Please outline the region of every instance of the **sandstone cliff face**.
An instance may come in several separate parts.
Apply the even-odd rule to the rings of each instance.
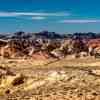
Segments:
[[[6,39],[5,38],[0,40],[1,45],[0,43],[1,50],[0,48],[0,53],[3,57],[10,58],[21,57],[25,58],[32,57],[37,59],[38,58],[44,59],[48,59],[53,51],[55,51],[55,52],[52,57],[56,57],[61,58],[63,55],[64,57],[70,54],[78,54],[77,57],[79,57],[82,51],[87,53],[87,56],[92,54],[94,48],[99,47],[100,41],[99,36],[97,37],[92,33],[88,33],[84,35],[82,32],[82,34],[78,33],[72,34],[71,38],[70,36],[69,38],[66,33],[66,35],[61,35],[54,32],[43,31],[43,32],[32,34],[33,33],[17,32],[15,33],[11,36],[6,35],[10,38]],[[89,49],[91,46],[91,51],[89,51]],[[38,53],[42,52],[41,53],[41,54]],[[57,49],[58,51],[56,51]],[[59,53],[57,52],[59,51]],[[45,55],[44,53],[45,51]]]

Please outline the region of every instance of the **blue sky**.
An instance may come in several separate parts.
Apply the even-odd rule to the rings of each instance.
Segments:
[[[28,32],[38,32],[43,30],[54,31],[59,33],[63,33],[82,32],[100,32],[100,0],[0,0],[0,32],[4,33],[20,31],[20,30]]]

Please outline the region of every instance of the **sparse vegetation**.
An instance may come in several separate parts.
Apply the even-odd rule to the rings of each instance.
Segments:
[[[21,33],[16,33],[13,37],[7,40],[1,39],[1,42],[5,43],[1,46],[1,48],[0,69],[0,100],[53,100],[99,100],[100,98],[100,59],[96,58],[95,58],[96,51],[99,46],[99,39],[89,38],[90,39],[84,38],[80,40],[79,36],[72,38],[74,37],[68,38],[68,37],[64,35],[64,37],[60,35],[58,39],[58,34],[54,33],[49,33],[48,35],[47,32],[35,35],[40,37],[38,38],[33,38],[32,33],[31,35],[27,35],[23,32],[19,32]],[[7,50],[9,51],[9,57],[4,55]],[[90,51],[88,50],[90,46],[93,47]],[[45,39],[43,34],[47,34],[47,35]],[[57,36],[55,40],[53,36]],[[90,35],[88,36],[93,36],[94,38],[94,35]],[[49,34],[50,38],[48,40]],[[91,55],[91,51],[92,53],[94,55]],[[94,45],[95,43],[95,47],[94,49]],[[54,34],[56,35],[51,35]]]

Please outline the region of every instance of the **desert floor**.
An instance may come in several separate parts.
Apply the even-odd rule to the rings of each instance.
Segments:
[[[100,100],[100,59],[96,59],[92,57],[82,58],[71,58],[71,59],[69,57],[59,60],[52,59],[46,60],[41,60],[25,59],[27,60],[19,59],[0,59],[0,100]]]

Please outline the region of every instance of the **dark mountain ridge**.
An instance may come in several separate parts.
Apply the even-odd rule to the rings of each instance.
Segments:
[[[69,34],[65,33],[67,34],[63,34],[59,33],[61,34],[58,33],[45,31],[40,32],[36,33],[28,33],[21,31],[17,32],[16,32],[12,34],[2,34],[1,32],[0,37],[0,39],[11,39],[9,38],[14,39],[19,39],[24,38],[22,39],[34,38],[49,39],[56,39],[71,38],[80,38],[84,39],[82,38],[89,39],[93,39],[100,38],[100,33],[95,33],[91,32],[85,33],[80,33],[76,32],[78,33]]]

